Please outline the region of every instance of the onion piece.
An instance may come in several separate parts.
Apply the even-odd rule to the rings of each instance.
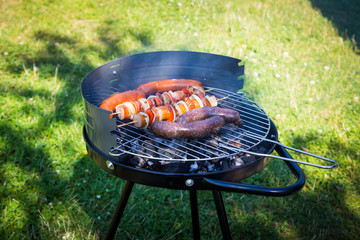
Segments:
[[[187,96],[184,100],[186,104],[190,110],[195,109],[195,105],[193,101],[194,100],[192,100],[188,97]]]
[[[162,116],[163,118],[162,111],[157,107],[156,107],[152,108],[152,109],[155,115],[155,121],[162,121]]]
[[[173,107],[174,106],[178,116],[182,115],[182,112],[180,106],[179,107],[178,103],[173,103]]]
[[[149,106],[150,108],[154,106],[157,106],[158,105],[156,101],[156,96],[154,95],[150,95],[147,99],[149,103],[150,100],[151,104],[149,104]]]
[[[217,101],[215,96],[213,94],[212,96],[206,95],[205,97],[209,102],[211,107],[216,107],[218,102]]]
[[[195,94],[194,94],[189,98],[193,100],[193,99],[197,101],[199,104],[200,108],[203,107],[204,107],[204,105],[201,99]]]
[[[136,111],[132,103],[130,102],[125,102],[124,105],[128,108],[129,114],[129,118],[132,119],[134,115],[136,112]]]
[[[134,108],[136,113],[139,112],[140,112],[141,108],[141,103],[137,101],[131,101],[130,103],[132,104]]]
[[[182,104],[186,110],[185,111],[185,112],[180,111],[182,112],[183,115],[184,113],[189,111],[189,107],[187,105],[184,101],[180,101],[176,104]]]
[[[141,102],[143,111],[145,112],[148,108],[150,108],[149,104],[147,100],[148,99],[142,98],[141,99],[137,100]]]

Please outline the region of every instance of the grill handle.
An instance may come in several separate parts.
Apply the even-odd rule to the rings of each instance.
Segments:
[[[203,178],[204,182],[210,189],[223,191],[243,193],[258,195],[271,196],[279,197],[283,196],[287,196],[293,194],[302,189],[305,183],[305,178],[304,174],[299,166],[294,162],[289,161],[285,161],[285,163],[296,177],[297,181],[293,184],[289,186],[281,187],[270,187],[255,185],[236,183],[217,180],[207,178]],[[275,149],[279,155],[283,157],[288,159],[292,159],[291,155],[289,154],[283,146],[277,145]]]
[[[328,169],[330,169],[336,167],[337,165],[336,161],[335,161],[331,159],[327,158],[314,154],[304,151],[294,148],[284,145],[277,141],[265,138],[261,140],[266,141],[272,143],[277,145],[275,146],[280,146],[287,149],[306,155],[323,160],[324,161],[330,162],[333,164],[331,165],[323,165],[306,162],[298,160],[294,160],[293,158],[283,157],[285,156],[279,156],[268,154],[264,154],[245,150],[241,150],[241,152],[242,152],[257,156],[268,157],[284,160],[307,165],[319,168]],[[256,137],[256,134],[251,136]]]

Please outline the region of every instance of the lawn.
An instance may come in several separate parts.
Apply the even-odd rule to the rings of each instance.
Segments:
[[[186,50],[213,53],[243,59],[246,77],[243,91],[264,109],[277,126],[282,143],[336,160],[338,168],[326,170],[300,165],[307,178],[306,186],[297,194],[281,198],[264,197],[234,193],[223,193],[233,239],[360,239],[360,125],[360,2],[356,0],[326,1],[317,0],[191,1],[126,1],[68,1],[37,0],[33,1],[10,0],[0,2],[0,227],[0,239],[103,239],[125,181],[106,173],[95,165],[87,154],[82,135],[84,120],[84,109],[80,88],[82,78],[93,69],[114,59],[137,53],[166,50]],[[192,239],[189,192],[135,185],[117,234],[117,239]],[[198,193],[202,239],[218,239],[222,237],[210,190]],[[284,163],[273,159],[264,171],[241,182],[271,186],[286,186],[294,181]],[[293,153],[294,157],[305,161],[320,162],[314,159]]]

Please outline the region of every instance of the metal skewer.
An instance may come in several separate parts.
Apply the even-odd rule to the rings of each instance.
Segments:
[[[137,123],[137,121],[133,121],[119,125],[117,125],[117,127],[121,127],[129,125],[135,123]]]
[[[132,121],[130,122],[118,125],[116,126],[120,128],[121,127],[129,125],[135,123],[139,122],[137,121]],[[224,97],[222,98],[221,98],[217,100],[218,102],[224,100],[228,98],[229,97]],[[117,113],[111,113],[113,114],[109,114],[112,115],[119,114]]]

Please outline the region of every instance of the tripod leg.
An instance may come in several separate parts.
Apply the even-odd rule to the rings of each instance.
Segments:
[[[200,232],[199,221],[198,206],[197,195],[197,191],[195,190],[190,190],[190,196],[191,212],[192,218],[193,234],[193,238],[199,240],[200,238]]]
[[[217,211],[218,217],[220,224],[221,229],[223,237],[223,239],[227,240],[231,240],[231,236],[227,218],[223,201],[221,192],[219,191],[213,190],[213,195]]]
[[[110,240],[114,239],[116,232],[117,229],[121,219],[126,205],[129,197],[131,193],[134,183],[130,181],[127,181],[124,187],[118,203],[114,214],[105,237],[105,240]]]

